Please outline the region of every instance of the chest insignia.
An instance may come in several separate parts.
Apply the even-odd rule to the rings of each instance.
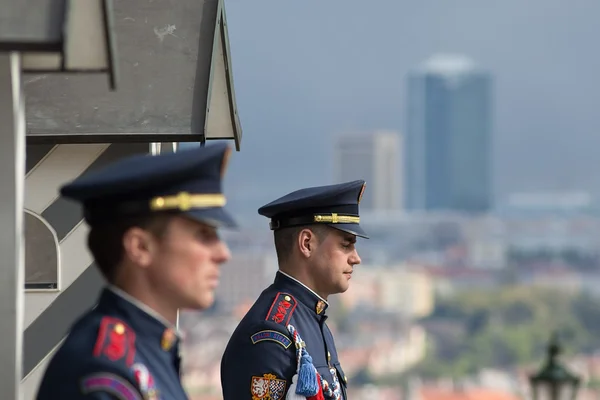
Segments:
[[[292,325],[288,325],[288,329],[294,340],[296,349],[297,367],[297,372],[292,378],[292,383],[290,386],[288,396],[293,393],[311,400],[316,399],[339,400],[342,398],[340,385],[337,379],[335,369],[330,366],[330,372],[333,377],[331,384],[319,374],[312,363],[312,359],[308,353],[304,342],[297,331]]]
[[[158,400],[158,392],[155,384],[154,379],[145,365],[141,363],[137,363],[133,365],[132,370],[141,392],[143,395],[145,400]]]

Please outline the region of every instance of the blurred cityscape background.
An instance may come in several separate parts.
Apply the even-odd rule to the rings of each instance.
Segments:
[[[600,399],[600,180],[596,175],[600,135],[596,132],[600,99],[600,53],[594,50],[599,31],[600,2],[582,0],[576,4],[556,0],[502,1],[330,1],[321,3],[229,0],[227,5],[239,108],[243,111],[246,131],[254,137],[243,152],[234,154],[227,182],[231,209],[241,215],[242,229],[224,233],[235,257],[224,267],[215,308],[203,313],[184,313],[180,322],[186,338],[184,353],[185,383],[193,400],[220,400],[219,361],[230,333],[263,289],[272,282],[277,266],[268,222],[256,214],[258,206],[299,187],[362,179],[368,183],[361,207],[361,222],[372,238],[357,242],[362,264],[356,269],[349,292],[331,298],[328,312],[344,370],[348,374],[351,399],[411,400],[518,399],[529,397],[528,374],[538,369],[545,357],[545,347],[552,332],[558,330],[565,349],[564,360],[585,382],[578,399]]]

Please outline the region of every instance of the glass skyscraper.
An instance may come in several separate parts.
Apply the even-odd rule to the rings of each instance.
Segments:
[[[467,58],[456,56],[434,56],[408,77],[408,125],[405,150],[406,172],[405,202],[407,210],[438,211],[483,212],[490,210],[492,201],[491,146],[492,106],[492,80],[488,73],[479,69]]]

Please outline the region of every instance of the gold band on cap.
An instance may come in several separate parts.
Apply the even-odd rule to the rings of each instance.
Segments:
[[[171,210],[177,209],[181,211],[187,211],[191,209],[204,208],[223,207],[226,203],[226,197],[222,194],[191,194],[187,192],[183,192],[172,196],[162,196],[153,198],[150,202],[150,208],[152,211]]]
[[[360,217],[351,215],[341,215],[336,213],[327,214],[317,215],[314,216],[314,222],[319,223],[343,223],[360,224]]]

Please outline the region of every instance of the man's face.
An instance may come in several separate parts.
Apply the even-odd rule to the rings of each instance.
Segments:
[[[214,302],[214,293],[219,283],[220,265],[230,259],[230,253],[228,247],[219,237],[215,228],[186,218],[177,216],[172,218],[166,231],[160,239],[155,241],[155,245],[148,271],[149,277],[157,291],[175,307],[202,310],[209,308]]]
[[[345,292],[349,287],[352,272],[354,265],[360,264],[361,260],[355,247],[356,240],[356,236],[352,234],[344,232],[334,228],[328,228],[329,232],[317,242],[314,253],[311,257],[315,288],[318,293],[323,296]]]

